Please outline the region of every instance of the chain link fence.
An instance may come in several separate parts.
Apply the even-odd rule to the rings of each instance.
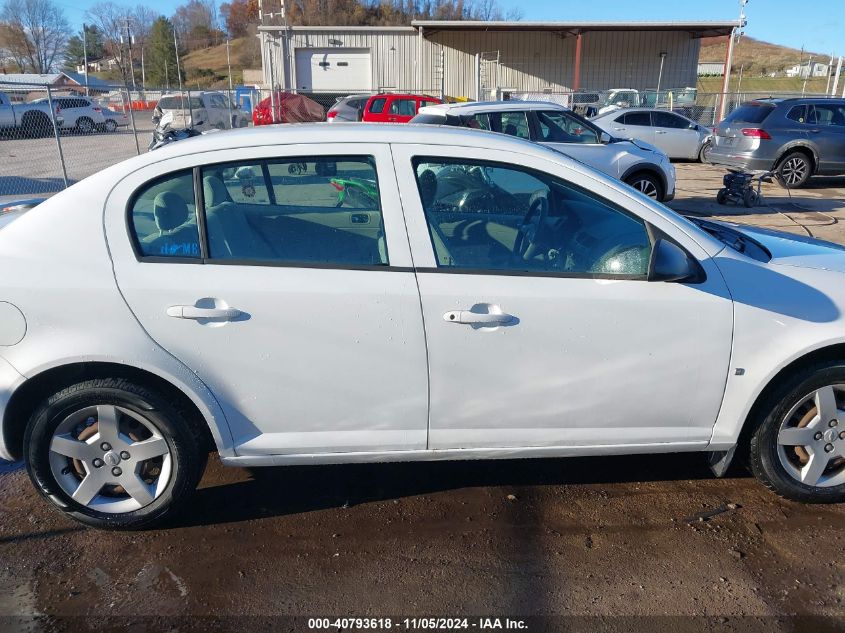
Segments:
[[[279,91],[239,88],[235,90],[131,90],[124,86],[56,86],[4,82],[0,79],[0,201],[52,194],[116,163],[148,151],[155,125],[162,113],[169,117],[172,129],[192,126],[202,130],[239,128],[252,125],[253,113],[257,108],[270,113],[270,120],[259,118],[263,122],[283,122],[294,120],[292,108]],[[497,91],[496,98],[550,101],[569,107],[586,116],[593,116],[608,108],[645,107],[665,108],[684,115],[702,125],[712,127],[717,124],[723,103],[725,115],[743,103],[756,98],[810,96],[791,93],[701,93],[689,87],[675,90],[647,91],[582,91],[562,93],[524,93]],[[300,93],[320,105],[324,112],[346,94],[339,93]],[[492,77],[481,77],[485,83],[496,83]]]

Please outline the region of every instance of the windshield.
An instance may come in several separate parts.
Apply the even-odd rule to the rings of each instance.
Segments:
[[[188,101],[186,97],[182,97],[178,96],[166,96],[161,98],[158,103],[158,107],[162,110],[167,110],[188,109]],[[202,100],[198,97],[191,97],[190,102],[190,108],[195,109],[199,109],[203,108]]]

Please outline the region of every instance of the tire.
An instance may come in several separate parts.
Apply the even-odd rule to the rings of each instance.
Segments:
[[[787,154],[780,160],[775,170],[779,184],[786,188],[799,188],[805,185],[809,180],[812,174],[813,168],[812,159],[804,152],[796,151]]]
[[[752,472],[766,486],[782,497],[809,503],[831,503],[845,501],[845,413],[840,409],[845,409],[845,362],[827,362],[804,369],[777,387],[761,409],[762,419],[752,434],[750,444],[750,463]],[[818,402],[822,402],[823,416],[817,416]]]
[[[207,459],[207,451],[203,449],[202,432],[170,400],[144,385],[124,379],[102,378],[78,383],[65,388],[46,399],[31,417],[25,433],[25,460],[28,473],[37,490],[62,512],[82,523],[103,529],[124,530],[147,528],[161,524],[182,508],[201,478]],[[138,459],[142,450],[154,457]],[[67,452],[78,456],[79,460],[67,456]],[[83,486],[92,476],[91,485]],[[113,421],[115,426],[107,425],[107,420]],[[107,447],[99,441],[111,442]]]
[[[727,189],[723,188],[717,192],[716,198],[716,202],[720,205],[726,205],[728,198],[728,193]]]
[[[626,178],[625,182],[647,196],[658,201],[662,201],[664,197],[663,186],[660,180],[653,174],[646,172],[638,172]]]
[[[51,134],[53,129],[50,117],[42,112],[29,112],[24,114],[21,124],[22,131],[25,137],[42,138]]]
[[[710,152],[712,148],[712,142],[708,140],[702,146],[699,152],[698,157],[699,162],[704,163],[709,163],[708,157]]]
[[[117,123],[111,119],[107,119],[103,125],[104,131],[108,133],[114,133],[117,129]]]
[[[82,117],[77,120],[76,125],[76,129],[82,134],[92,134],[95,130],[95,126],[92,120],[86,117]]]
[[[745,207],[751,208],[757,205],[759,198],[756,190],[749,188],[744,191],[743,196],[743,202]]]

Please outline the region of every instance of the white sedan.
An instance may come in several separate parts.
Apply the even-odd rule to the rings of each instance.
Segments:
[[[114,166],[49,199],[0,230],[0,262],[5,271],[0,304],[0,458],[24,460],[35,487],[57,508],[84,523],[105,528],[136,528],[161,522],[182,508],[201,476],[210,449],[230,466],[708,451],[715,473],[723,473],[736,451],[766,485],[785,497],[813,503],[845,499],[845,252],[841,247],[791,236],[686,220],[629,187],[550,149],[505,135],[442,127],[335,124],[252,129],[185,140]]]
[[[678,159],[695,159],[705,162],[712,143],[712,135],[711,130],[679,114],[662,109],[650,108],[630,108],[606,113],[593,118],[592,122],[613,136],[623,138],[633,138],[654,145],[671,158]]]

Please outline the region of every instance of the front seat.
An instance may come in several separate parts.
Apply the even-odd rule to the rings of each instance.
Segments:
[[[452,259],[446,244],[446,239],[440,227],[433,216],[431,208],[436,198],[438,186],[437,175],[430,169],[426,169],[418,176],[418,185],[422,204],[430,230],[435,249],[435,255],[440,265],[452,265]]]
[[[143,250],[146,255],[160,255],[174,257],[199,257],[198,233],[195,226],[187,225],[190,218],[190,212],[187,205],[181,196],[173,192],[167,191],[158,194],[155,198],[153,204],[153,214],[158,233],[146,238],[143,243]]]

